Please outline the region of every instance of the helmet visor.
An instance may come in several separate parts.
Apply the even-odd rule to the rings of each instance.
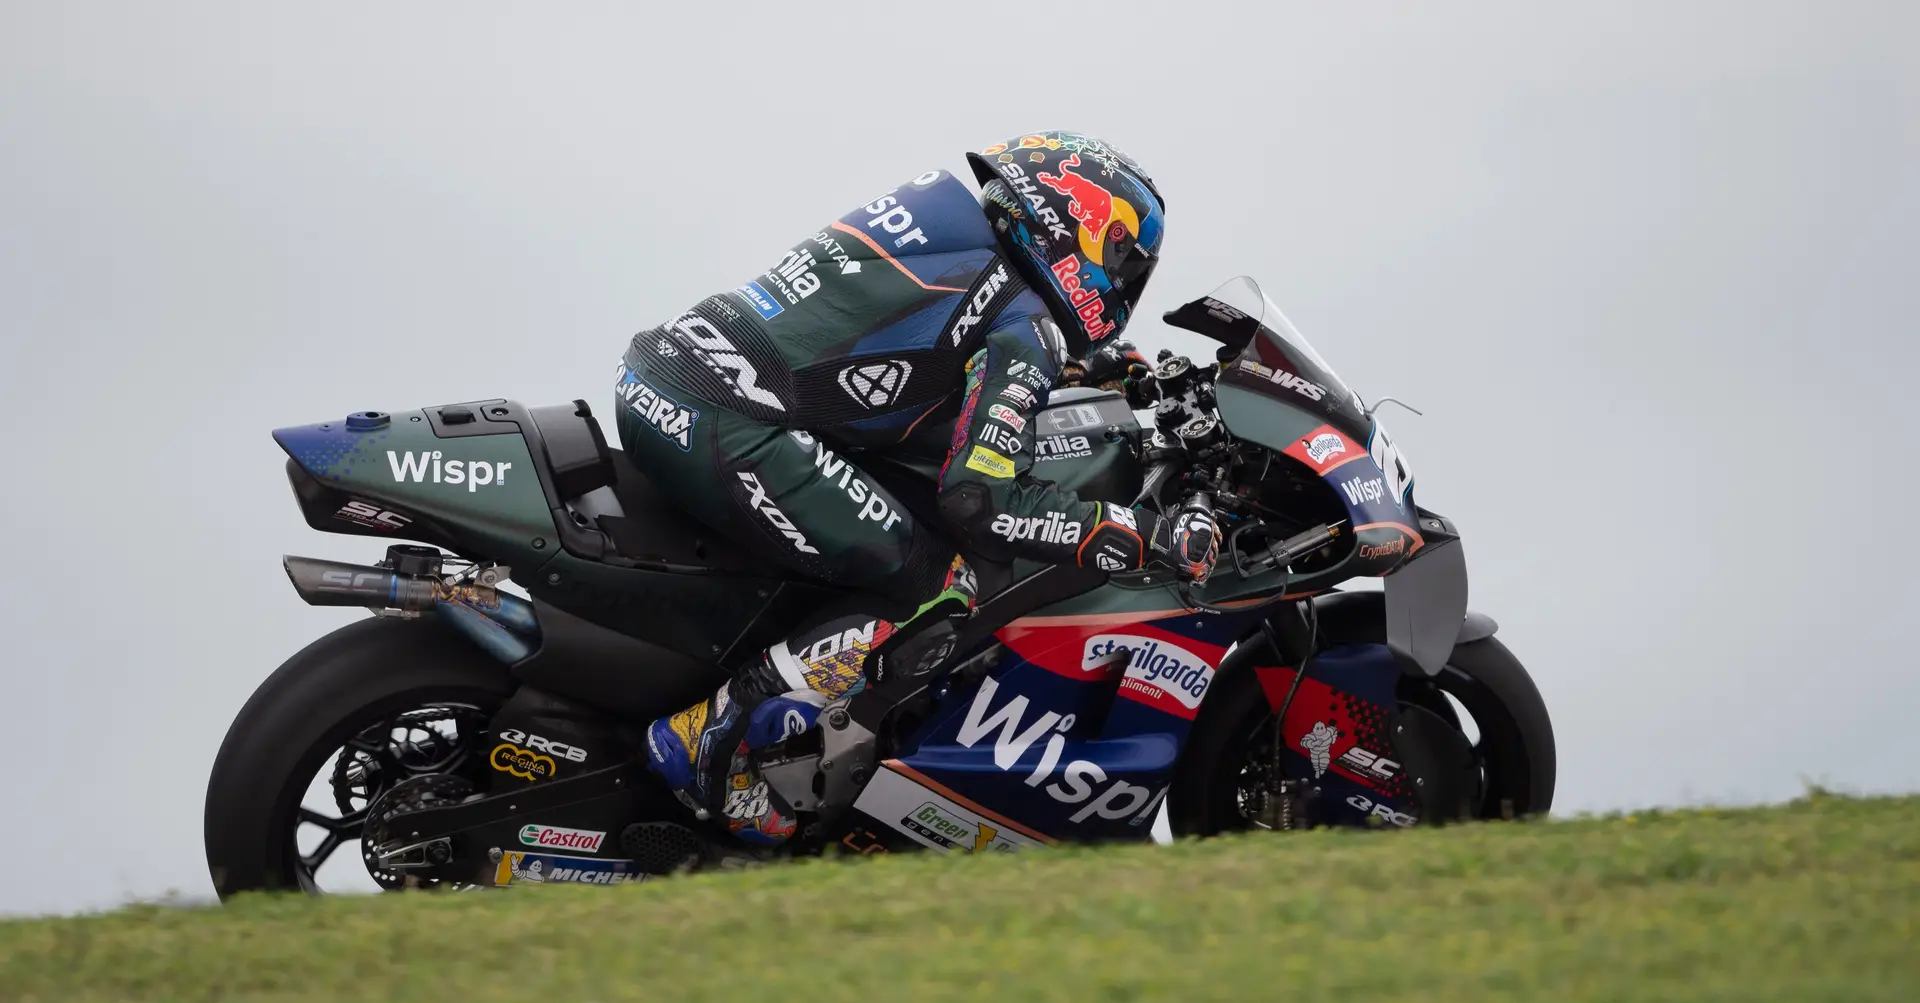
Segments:
[[[1121,301],[1129,315],[1133,312],[1158,261],[1158,257],[1136,242],[1130,241],[1121,246],[1113,248],[1110,252],[1118,260],[1112,260],[1107,269],[1108,277],[1120,294]]]

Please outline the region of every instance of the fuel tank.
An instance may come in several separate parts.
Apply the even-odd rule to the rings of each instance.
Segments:
[[[1142,470],[1134,451],[1142,432],[1137,418],[1120,393],[1088,388],[1065,388],[1052,393],[1048,406],[1034,416],[1034,453],[1033,477],[1052,482],[1087,500],[1130,502],[1140,490]]]

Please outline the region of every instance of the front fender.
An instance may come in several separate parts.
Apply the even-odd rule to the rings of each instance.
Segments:
[[[1381,590],[1326,592],[1312,599],[1318,622],[1318,648],[1351,643],[1388,644],[1388,598]],[[1298,664],[1307,643],[1307,625],[1290,604],[1269,618],[1285,650],[1279,656],[1282,664]],[[1259,661],[1272,665],[1271,646],[1258,633],[1230,651],[1217,670],[1222,673],[1239,671]],[[1498,630],[1496,620],[1485,614],[1470,609],[1461,618],[1448,649],[1493,636]]]
[[[1320,595],[1313,600],[1319,619],[1323,647],[1330,639],[1344,643],[1386,643],[1389,604],[1387,594],[1380,590],[1333,592]],[[1460,618],[1450,648],[1493,636],[1498,630],[1497,622],[1486,614],[1468,609]]]

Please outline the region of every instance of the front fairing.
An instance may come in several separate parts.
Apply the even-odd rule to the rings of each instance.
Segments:
[[[1215,388],[1216,405],[1228,430],[1237,438],[1264,446],[1308,468],[1326,484],[1345,511],[1345,536],[1333,564],[1298,576],[1281,569],[1247,577],[1218,573],[1197,596],[1212,605],[1252,601],[1277,590],[1296,595],[1320,592],[1352,577],[1385,577],[1388,646],[1403,663],[1431,675],[1445,663],[1466,608],[1468,581],[1459,538],[1445,520],[1415,506],[1412,469],[1386,428],[1252,279],[1242,276],[1165,315],[1166,322],[1220,342]]]
[[[1350,438],[1366,441],[1372,424],[1359,398],[1250,278],[1239,277],[1224,284],[1212,293],[1164,315],[1165,322],[1222,343],[1215,389],[1221,417],[1236,436],[1278,450],[1318,425],[1330,424]]]
[[[1355,540],[1349,555],[1337,566],[1313,577],[1381,576],[1392,571],[1424,545],[1415,514],[1411,470],[1381,423],[1364,408],[1362,401],[1251,278],[1241,276],[1164,316],[1169,324],[1207,336],[1222,345],[1214,392],[1221,418],[1233,436],[1260,445],[1295,460],[1325,481],[1345,510],[1347,530]]]

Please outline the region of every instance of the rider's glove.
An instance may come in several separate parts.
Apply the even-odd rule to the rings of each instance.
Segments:
[[[1180,576],[1197,584],[1204,584],[1211,574],[1218,556],[1218,528],[1209,509],[1198,506],[1189,506],[1158,520],[1151,545],[1155,557],[1173,568]]]

